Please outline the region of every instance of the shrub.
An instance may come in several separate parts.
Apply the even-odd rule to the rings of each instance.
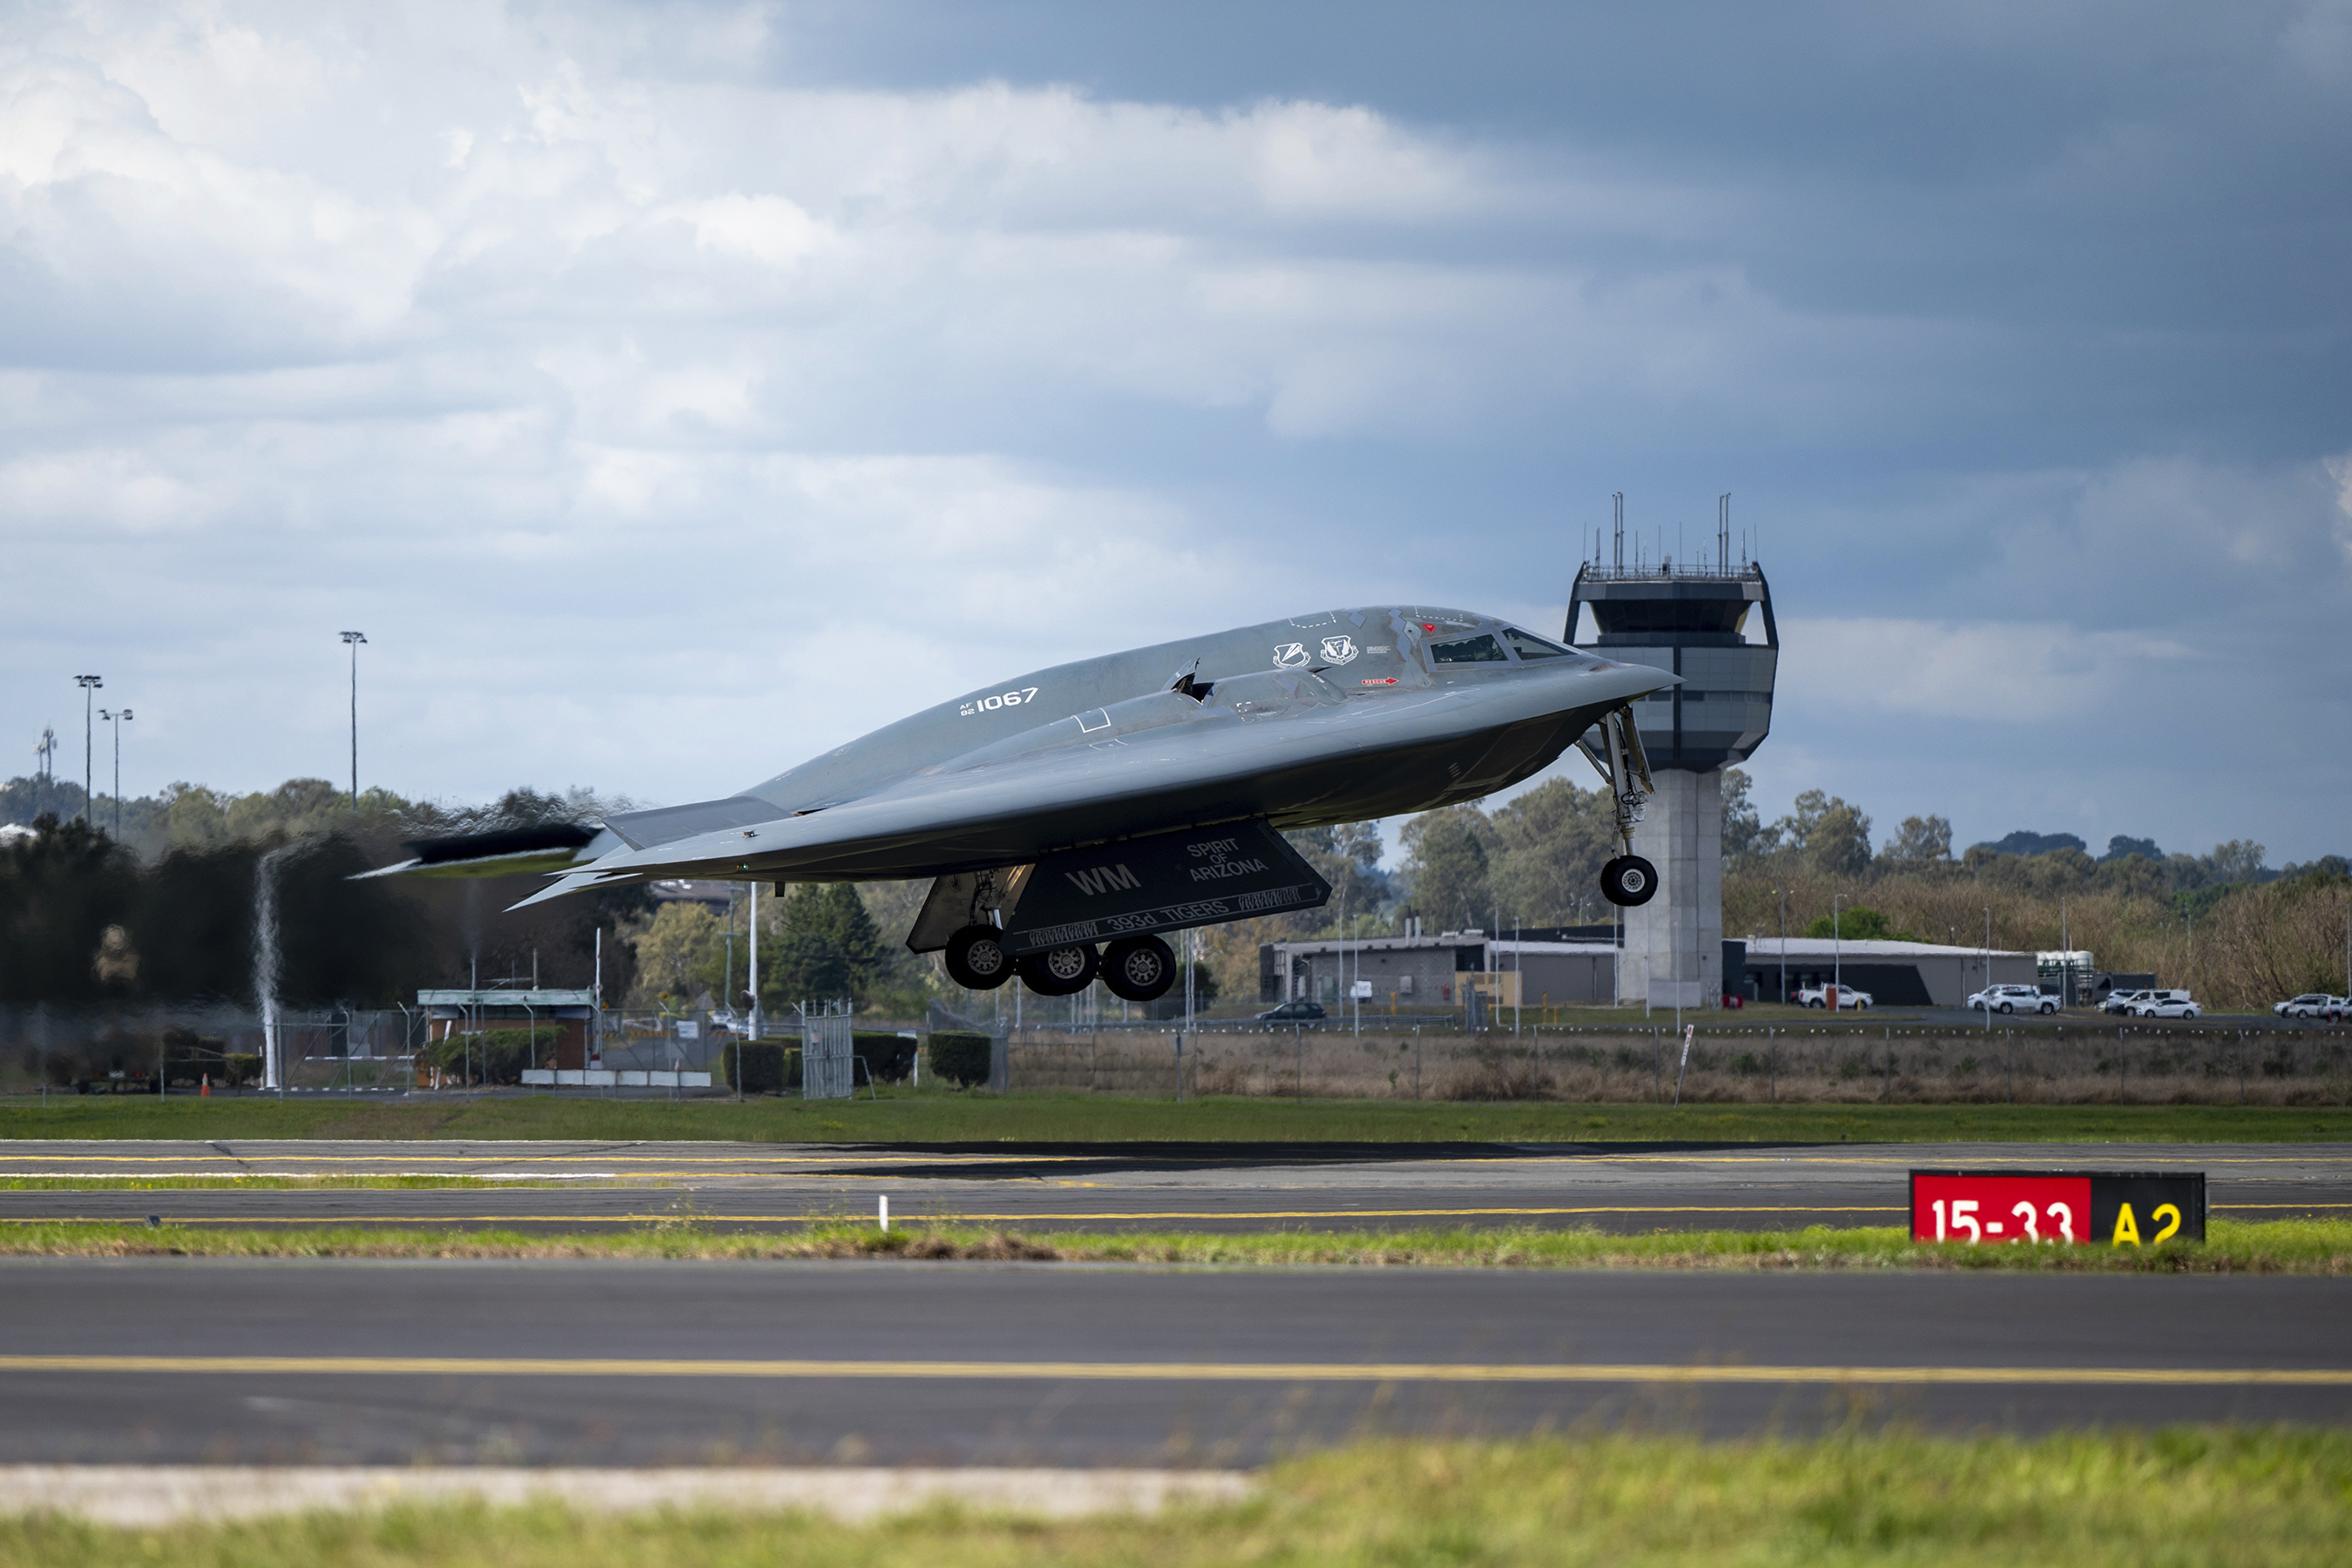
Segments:
[[[864,1070],[869,1081],[895,1083],[904,1081],[911,1073],[919,1043],[916,1039],[902,1037],[894,1032],[876,1031],[854,1031],[852,1037],[853,1051],[864,1065]]]
[[[929,1060],[932,1074],[966,1089],[988,1082],[990,1075],[992,1039],[986,1033],[961,1031],[936,1031],[930,1036]]]
[[[781,1092],[800,1086],[800,1047],[783,1041],[771,1040],[726,1042],[719,1053],[719,1068],[727,1086],[745,1094]],[[739,1069],[742,1082],[737,1082]]]
[[[470,1070],[478,1081],[497,1084],[519,1084],[522,1069],[532,1065],[553,1066],[553,1052],[563,1033],[558,1026],[490,1030],[473,1035],[454,1035],[433,1042],[420,1053],[420,1060],[452,1073]]]

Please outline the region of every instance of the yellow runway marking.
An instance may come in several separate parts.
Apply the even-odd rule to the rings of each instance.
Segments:
[[[1901,1205],[1848,1206],[1731,1206],[1461,1208],[1380,1210],[1057,1212],[902,1215],[901,1224],[1114,1220],[1250,1220],[1696,1214],[1903,1214]],[[860,1216],[831,1215],[746,1215],[679,1211],[652,1214],[495,1215],[273,1216],[190,1215],[174,1218],[173,1224],[281,1225],[338,1223],[469,1223],[473,1222],[612,1224],[657,1220],[692,1219],[716,1223],[798,1223],[857,1222]],[[0,1216],[0,1222],[21,1225],[52,1223],[124,1223],[117,1218],[79,1215]]]
[[[1070,1362],[1066,1361],[663,1360],[635,1358],[527,1358],[0,1354],[0,1373],[102,1373],[264,1375],[384,1375],[814,1379],[1176,1381],[1367,1383],[1399,1382],[1518,1384],[1668,1383],[1706,1384],[2011,1384],[2158,1386],[2352,1386],[2352,1369],[1750,1365],[1437,1363]]]

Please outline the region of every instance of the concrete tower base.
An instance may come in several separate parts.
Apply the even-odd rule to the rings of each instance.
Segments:
[[[1690,1008],[1719,1006],[1722,994],[1722,811],[1720,771],[1699,773],[1670,768],[1654,772],[1655,787],[1634,837],[1634,851],[1656,867],[1660,887],[1649,903],[1626,910],[1620,998],[1623,1002]]]

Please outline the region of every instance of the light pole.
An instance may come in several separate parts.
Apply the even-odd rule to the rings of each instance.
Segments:
[[[1843,894],[1834,894],[1833,899],[1833,973],[1832,985],[1833,1007],[1842,1009],[1843,1005],[1842,987],[1842,934],[1840,921],[1840,906]]]
[[[102,679],[97,675],[80,675],[74,679],[86,692],[85,795],[82,815],[86,826],[92,826],[90,808],[92,732],[94,725],[94,690],[102,688]]]
[[[1786,1005],[1789,996],[1786,983],[1787,956],[1786,952],[1787,931],[1786,905],[1786,889],[1775,889],[1779,900],[1780,944],[1780,1001]]]
[[[368,640],[362,633],[355,630],[343,630],[339,636],[351,650],[351,710],[352,808],[356,816],[358,812],[356,722],[356,647]]]
[[[121,803],[120,772],[120,737],[121,722],[133,719],[133,711],[126,708],[117,710],[99,710],[99,716],[109,719],[113,726],[113,775],[114,836],[119,843],[121,837]]]
[[[1989,907],[1985,907],[1985,969],[1984,1012],[1986,1023],[1986,1035],[1990,1037],[1992,1012],[1990,948],[1990,911]]]

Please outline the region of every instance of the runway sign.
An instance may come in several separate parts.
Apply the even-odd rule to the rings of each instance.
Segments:
[[[2206,1189],[2204,1173],[1916,1171],[1910,1173],[1912,1240],[1979,1244],[2080,1244],[2141,1247],[2174,1239],[2202,1241],[2206,1233]]]

